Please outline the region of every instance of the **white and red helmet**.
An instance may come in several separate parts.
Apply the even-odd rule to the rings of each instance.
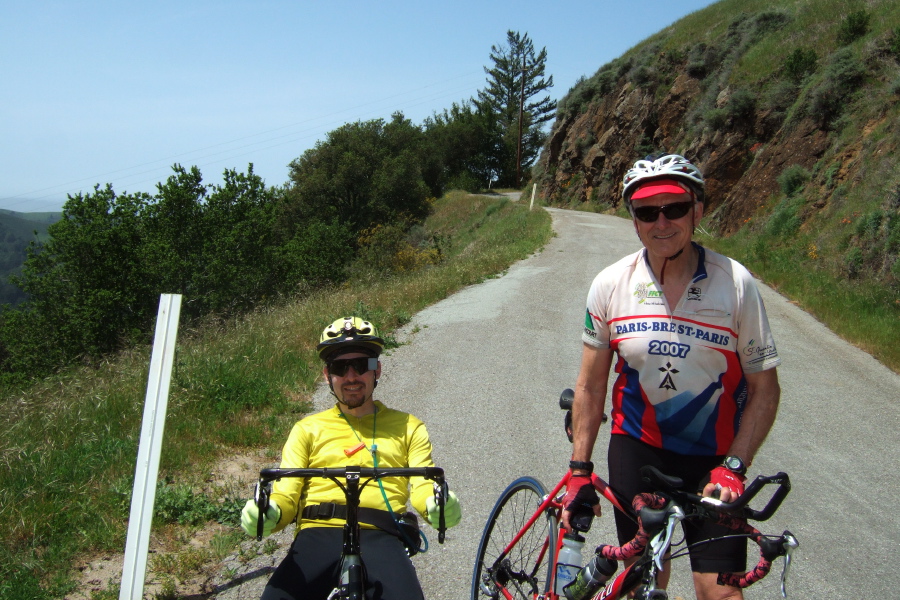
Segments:
[[[673,154],[665,154],[657,157],[651,156],[635,162],[632,168],[627,171],[623,179],[623,198],[631,211],[631,199],[636,190],[646,183],[653,181],[667,180],[676,185],[680,184],[686,186],[695,196],[698,201],[703,202],[705,185],[702,173],[695,165],[681,155]]]

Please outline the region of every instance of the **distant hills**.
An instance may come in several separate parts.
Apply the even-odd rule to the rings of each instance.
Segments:
[[[26,257],[26,250],[29,244],[35,240],[42,242],[48,238],[47,230],[50,225],[61,219],[62,212],[45,212],[23,213],[0,208],[0,304],[17,304],[25,299],[25,295],[16,287],[8,282],[9,275],[19,273]]]

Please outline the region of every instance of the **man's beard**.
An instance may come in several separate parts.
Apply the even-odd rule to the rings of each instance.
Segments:
[[[362,394],[356,392],[349,394],[344,394],[342,389],[342,393],[339,401],[350,408],[354,409],[359,407],[363,405],[366,401],[368,397]]]

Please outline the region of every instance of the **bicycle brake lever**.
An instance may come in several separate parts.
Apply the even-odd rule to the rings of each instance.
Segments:
[[[438,542],[443,545],[445,538],[446,527],[445,516],[445,505],[448,494],[448,487],[445,481],[440,484],[436,482],[434,484],[434,495],[436,499],[439,510],[438,537]]]
[[[254,494],[254,500],[258,509],[257,526],[257,541],[261,541],[263,536],[265,517],[269,507],[269,493],[267,484],[264,483],[258,480]]]
[[[783,598],[787,598],[786,583],[792,559],[792,554],[799,546],[799,542],[789,531],[785,531],[782,536],[785,560],[781,580],[781,593]]]
[[[666,551],[670,546],[676,525],[685,518],[685,514],[681,507],[677,505],[672,505],[669,509],[669,513],[666,520],[666,527],[664,534],[661,540],[662,531],[656,535],[650,542],[655,564],[658,570],[663,571],[663,566],[662,562]]]

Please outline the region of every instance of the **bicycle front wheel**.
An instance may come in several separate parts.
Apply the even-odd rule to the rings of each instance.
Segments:
[[[537,594],[547,592],[549,588],[553,553],[556,545],[557,521],[553,510],[539,516],[527,530],[522,530],[547,495],[544,486],[537,480],[531,477],[523,477],[512,482],[500,496],[489,516],[478,549],[473,575],[471,594],[471,600],[502,597],[500,590],[501,585],[513,598],[524,600],[535,598]],[[506,548],[520,531],[523,535],[512,548]]]

